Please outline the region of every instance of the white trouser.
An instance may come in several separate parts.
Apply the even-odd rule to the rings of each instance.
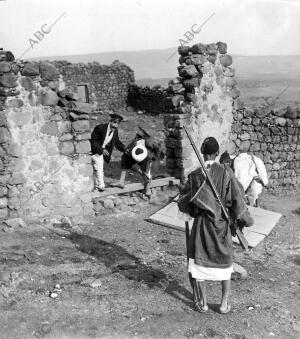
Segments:
[[[92,162],[94,170],[95,186],[98,188],[105,188],[104,177],[104,173],[103,168],[104,164],[103,155],[94,154],[93,156],[92,154]]]

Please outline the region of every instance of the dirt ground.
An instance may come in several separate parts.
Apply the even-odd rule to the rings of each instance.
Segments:
[[[27,227],[1,233],[0,244],[0,272],[0,338],[235,338],[296,338],[300,336],[299,301],[299,256],[300,190],[275,195],[263,194],[260,206],[284,214],[268,238],[248,254],[236,248],[235,261],[247,269],[249,278],[233,280],[231,297],[232,313],[225,315],[218,314],[215,309],[220,300],[220,283],[209,283],[208,288],[210,310],[204,315],[193,310],[190,288],[186,273],[185,236],[183,232],[148,223],[144,220],[177,192],[173,189],[159,192],[153,201],[134,206],[128,211],[100,216],[94,219],[74,220],[71,228],[66,225],[52,223],[49,219],[28,223]],[[97,286],[92,287],[87,283],[95,281]]]

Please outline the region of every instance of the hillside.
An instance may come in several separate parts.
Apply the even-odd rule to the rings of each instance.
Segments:
[[[236,75],[241,92],[241,99],[248,103],[259,103],[262,97],[271,96],[276,97],[284,88],[289,87],[280,97],[278,101],[284,104],[290,104],[294,105],[300,98],[300,56],[249,56],[233,55],[233,66],[236,71]],[[110,64],[116,59],[127,64],[134,70],[137,83],[150,86],[160,84],[166,87],[169,80],[177,77],[178,55],[175,48],[168,49],[136,51],[125,51],[78,55],[58,56],[39,58],[35,58],[35,60],[66,60],[73,63],[86,63],[96,61],[102,64]]]

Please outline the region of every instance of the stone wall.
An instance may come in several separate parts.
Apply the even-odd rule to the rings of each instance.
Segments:
[[[118,61],[114,61],[111,65],[102,65],[96,62],[86,64],[80,63],[76,64],[72,64],[66,61],[55,61],[54,64],[62,75],[67,86],[71,87],[75,93],[77,90],[77,85],[86,84],[88,88],[90,102],[101,109],[117,110],[117,109],[126,107],[130,85],[134,82],[134,72],[126,65]]]
[[[300,181],[300,110],[288,108],[286,109],[275,110],[262,109],[240,108],[236,109],[233,114],[234,121],[232,128],[231,139],[233,143],[235,154],[242,152],[250,152],[262,159],[265,163],[269,178],[269,186],[273,188],[281,186],[297,185]]]
[[[151,88],[147,86],[145,87],[139,86],[135,84],[130,87],[128,98],[128,104],[136,110],[140,110],[147,114],[151,114],[155,115],[163,113],[173,113],[175,108],[172,101],[172,97],[168,91],[168,90],[161,87],[155,87]]]
[[[183,124],[187,127],[196,144],[200,145],[206,137],[213,136],[219,141],[221,150],[232,150],[230,139],[231,128],[233,121],[233,107],[235,99],[239,97],[239,90],[237,87],[237,82],[234,77],[234,70],[231,66],[232,62],[231,56],[227,54],[227,47],[225,43],[220,42],[206,45],[200,43],[191,47],[187,46],[181,46],[177,49],[180,55],[178,71],[179,75],[178,79],[170,81],[168,90],[171,96],[174,107],[172,114],[166,114],[164,117],[164,123],[167,135],[165,142],[166,148],[166,162],[169,173],[184,181],[189,173],[194,169],[199,167],[199,162],[187,138],[183,129]]]
[[[0,56],[0,183],[0,218],[23,216],[38,216],[54,214],[75,215],[84,215],[93,213],[93,206],[91,196],[93,185],[89,138],[90,134],[89,114],[84,114],[90,109],[90,105],[77,103],[70,99],[72,95],[65,92],[63,80],[57,69],[51,64],[44,62],[29,62],[15,61],[10,53],[8,59],[4,51]]]

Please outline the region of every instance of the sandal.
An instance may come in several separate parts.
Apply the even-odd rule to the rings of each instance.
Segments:
[[[219,313],[222,314],[226,314],[230,312],[231,311],[231,307],[228,303],[227,308],[227,309],[223,311],[219,308]]]
[[[195,302],[195,310],[200,313],[206,313],[208,311],[208,307],[207,305],[205,306],[203,305],[199,302]]]

